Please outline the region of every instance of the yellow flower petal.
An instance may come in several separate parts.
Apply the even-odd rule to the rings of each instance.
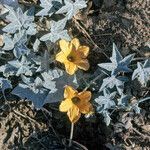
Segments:
[[[59,107],[59,110],[62,112],[67,112],[73,105],[72,101],[70,100],[72,99],[66,99],[62,101]]]
[[[82,69],[86,71],[88,70],[90,66],[88,60],[86,59],[82,59],[80,60],[75,62],[78,67],[78,68]]]
[[[91,97],[91,92],[89,91],[82,91],[84,92],[80,92],[78,95],[78,96],[80,99],[82,103],[86,103],[86,102],[90,101]]]
[[[80,99],[80,103],[77,104],[78,107],[81,113],[86,114],[90,112],[91,110],[92,112],[92,108],[93,108],[89,101],[90,101],[91,97],[91,92],[89,91],[82,91],[84,92],[80,92],[78,95],[78,96]]]
[[[63,52],[62,51],[60,52],[56,55],[56,60],[62,63],[66,62],[67,60],[67,59]]]
[[[60,40],[59,42],[60,48],[66,57],[70,54],[71,50],[70,45],[69,47],[70,43],[68,41],[64,40]]]
[[[93,107],[91,103],[87,102],[89,103],[87,103],[83,105],[78,106],[81,113],[84,114],[88,114],[92,112],[93,111]]]
[[[78,50],[80,53],[82,58],[86,58],[88,56],[89,52],[89,47],[85,46],[80,46],[78,49]]]
[[[67,114],[69,118],[72,123],[76,123],[79,119],[81,115],[81,114],[78,107],[75,105],[73,105],[69,110],[67,113]]]
[[[72,99],[78,92],[78,91],[74,89],[70,86],[66,86],[64,92],[64,98],[67,98]]]
[[[75,46],[76,50],[79,48],[80,44],[79,40],[77,38],[73,38],[75,39],[72,39],[71,44],[73,44]]]
[[[73,63],[68,61],[69,62],[63,63],[65,64],[66,72],[71,75],[73,75],[77,70],[78,69],[77,65]]]

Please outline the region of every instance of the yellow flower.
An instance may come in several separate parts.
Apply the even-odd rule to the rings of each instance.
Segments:
[[[78,93],[78,91],[74,89],[70,86],[66,86],[65,88],[64,95],[64,99],[61,103],[59,107],[59,110],[62,112],[67,112],[67,114],[71,122],[73,123],[77,122],[81,115],[81,113],[83,114],[87,114],[92,112],[93,111],[93,107],[91,103],[89,102],[91,98],[91,92],[89,91],[85,91]]]
[[[60,51],[56,56],[56,60],[62,63],[64,63],[66,71],[68,74],[72,75],[76,72],[78,68],[85,70],[85,71],[89,69],[89,64],[87,59],[85,58],[88,56],[89,52],[89,47],[85,46],[81,46],[79,40],[76,38],[75,38],[70,42],[68,42],[64,40],[60,40],[59,43],[61,49],[61,53]]]

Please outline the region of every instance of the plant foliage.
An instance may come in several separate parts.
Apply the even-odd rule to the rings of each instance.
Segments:
[[[57,43],[60,39],[70,41],[72,36],[68,30],[71,20],[75,15],[86,7],[87,7],[87,0],[40,0],[40,8],[35,8],[33,7],[29,8],[23,7],[16,3],[11,4],[6,1],[2,3],[6,10],[4,17],[3,15],[6,25],[2,28],[3,36],[3,45],[0,49],[0,59],[2,60],[0,63],[0,92],[4,95],[6,91],[11,91],[12,94],[16,95],[22,99],[30,100],[36,108],[41,109],[46,103],[56,103],[63,99],[64,87],[67,85],[81,89],[88,85],[89,90],[99,88],[99,92],[95,94],[94,92],[92,93],[95,100],[93,103],[96,107],[97,113],[102,114],[107,125],[109,125],[111,121],[111,115],[113,111],[121,109],[133,111],[140,113],[139,102],[132,104],[130,100],[134,96],[130,93],[128,93],[127,85],[133,80],[138,79],[142,86],[147,86],[150,79],[150,62],[148,58],[145,62],[137,62],[137,69],[134,67],[136,64],[131,65],[134,58],[135,54],[131,54],[123,58],[114,42],[113,47],[112,55],[110,58],[110,62],[98,64],[100,72],[104,75],[98,79],[99,73],[94,74],[87,73],[85,76],[84,72],[77,71],[77,75],[68,75],[55,60],[56,54],[58,52]],[[43,30],[39,28],[39,22],[43,23],[44,17],[50,24],[50,28],[43,32]],[[93,81],[99,81],[96,83]]]

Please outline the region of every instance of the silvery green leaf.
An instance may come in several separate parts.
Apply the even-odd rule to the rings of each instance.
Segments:
[[[24,30],[23,30],[19,32],[16,34],[15,34],[13,38],[8,35],[5,34],[3,35],[4,39],[4,47],[1,49],[6,50],[13,50],[13,52],[15,56],[15,57],[19,58],[23,55],[28,53],[29,51],[29,50],[26,46],[27,39],[27,35],[26,35]]]
[[[120,62],[123,58],[118,49],[115,43],[113,43],[113,48],[112,57],[109,59],[115,64],[117,64],[117,62]]]
[[[19,84],[18,86],[13,89],[12,94],[16,95],[23,99],[27,98],[25,99],[32,101],[35,107],[35,108],[39,109],[42,108],[43,105],[46,97],[48,93],[48,91],[46,89],[42,88],[36,93],[37,92],[34,92],[31,88],[30,89],[28,85],[23,84]]]
[[[104,118],[104,121],[108,127],[109,125],[111,120],[110,115],[110,113],[109,112],[105,110],[105,112],[104,110],[102,114]]]
[[[100,91],[102,91],[106,88],[110,88],[111,89],[115,87],[116,87],[119,94],[121,95],[123,91],[124,87],[124,83],[128,81],[126,77],[118,76],[120,77],[110,76],[112,77],[108,77],[104,79],[103,78],[103,82],[101,86]]]
[[[66,19],[62,19],[62,20],[57,21],[59,22],[52,21],[51,26],[51,28],[50,33],[46,34],[40,38],[41,41],[45,41],[49,40],[54,43],[58,40],[60,39],[64,39],[69,41],[70,39],[69,34],[68,36],[67,30],[64,30],[65,24],[66,26],[66,21],[67,21]]]
[[[26,77],[25,75],[21,75],[21,78],[23,82],[24,83],[28,85],[32,84],[33,82],[34,84],[34,79],[30,77]]]
[[[131,62],[134,56],[134,54],[131,54],[127,56],[124,58],[122,57],[115,44],[113,42],[113,51],[111,59],[110,57],[111,63],[106,63],[98,64],[98,66],[111,72],[111,75],[116,75],[121,72],[131,72],[133,71],[129,68],[128,67],[128,66]]]
[[[63,99],[64,87],[67,85],[73,86],[75,88],[79,85],[77,85],[73,83],[74,78],[73,76],[69,76],[68,74],[64,72],[63,75],[58,78],[54,79],[54,80],[56,83],[56,89],[58,89],[54,92],[53,93],[50,91],[45,100],[45,103],[55,103],[61,101]]]
[[[5,7],[9,10],[9,14],[6,17],[7,20],[11,22],[6,26],[3,29],[4,32],[11,33],[13,34],[17,32],[15,31],[26,30],[28,35],[34,35],[36,33],[35,30],[35,23],[33,23],[34,19],[33,8],[32,8],[28,10],[24,13],[23,12],[21,8],[19,6],[18,8],[14,10],[13,8],[6,5]]]
[[[43,84],[43,88],[44,87],[47,89],[51,90],[51,92],[53,92],[57,91],[56,86],[56,82],[54,81],[53,80],[51,76],[48,72],[44,72],[43,74],[42,72],[42,76],[44,80]]]
[[[50,55],[48,51],[46,49],[43,56],[37,56],[34,58],[35,57],[30,58],[35,62],[38,67],[39,68],[35,71],[38,72],[47,71],[48,73],[50,63],[51,63],[50,59]]]
[[[3,34],[3,37],[4,45],[2,49],[7,51],[8,50],[12,50],[14,47],[14,43],[12,37],[8,36],[10,35]]]
[[[102,108],[100,113],[104,110],[105,110],[115,107],[116,105],[114,101],[114,98],[116,94],[116,92],[111,93],[106,89],[104,89],[103,94],[103,96],[100,96],[94,100],[96,101],[94,102],[98,103],[99,107],[101,107]]]
[[[13,33],[14,33],[22,27],[22,25],[20,21],[19,22],[20,16],[24,15],[23,14],[22,11],[20,7],[19,6],[15,12],[13,8],[6,5],[5,7],[9,10],[9,13],[6,17],[7,20],[11,22],[11,23],[4,27],[3,30],[4,32]]]
[[[17,60],[9,61],[8,64],[14,68],[15,71],[16,69],[15,75],[16,73],[16,77],[17,76],[24,74],[30,76],[32,75],[32,71],[31,70],[32,66],[31,66],[29,61],[28,61],[26,57],[22,57],[21,60],[22,61]]]
[[[143,64],[139,62],[137,64],[137,69],[135,69],[132,75],[132,79],[133,81],[136,77],[138,79],[140,83],[144,86],[146,86],[148,81],[150,80],[150,60],[147,59],[144,63],[145,64]]]
[[[5,65],[0,66],[0,72],[2,72],[5,77],[9,77],[10,76],[15,75],[15,74],[17,70],[16,68],[9,64],[5,64]]]
[[[70,0],[64,0],[65,4],[65,5],[56,12],[56,14],[64,14],[65,13],[68,20],[70,19],[78,13],[80,9],[82,9],[86,7],[87,7],[87,5],[85,1],[86,0],[75,0],[75,2],[74,2]]]
[[[122,94],[120,98],[118,100],[118,105],[124,108],[124,107],[128,107],[129,103],[129,101],[131,98],[131,96]]]
[[[33,48],[34,52],[38,52],[39,47],[40,43],[39,39],[36,39],[33,45]]]
[[[58,8],[60,8],[61,4],[62,4],[62,0],[40,0],[41,4],[40,5],[43,9],[36,14],[36,16],[49,16],[49,17],[54,13],[55,13]]]
[[[23,55],[28,54],[30,50],[25,46],[27,45],[21,44],[18,43],[17,46],[16,45],[13,51],[16,58],[19,58]]]
[[[24,30],[20,31],[19,33],[15,34],[13,39],[14,45],[14,47],[13,52],[16,58],[19,58],[23,55],[28,54],[30,50],[28,49],[26,45],[27,39],[27,35],[26,35]]]
[[[14,7],[18,7],[18,0],[1,0],[1,3],[6,5]]]
[[[36,33],[36,26],[33,22],[33,24],[29,24],[32,26],[29,26],[27,30],[26,31],[27,34],[30,35],[35,35]]]
[[[48,80],[53,80],[58,78],[62,76],[63,76],[63,71],[59,69],[52,69],[54,70],[50,70],[46,73],[47,72],[42,73],[43,79],[44,77],[45,75],[47,79]],[[46,75],[47,73],[48,75],[49,76]]]
[[[0,77],[0,90],[4,93],[5,90],[7,89],[11,89],[12,87],[11,82],[7,79],[3,79],[5,78]]]

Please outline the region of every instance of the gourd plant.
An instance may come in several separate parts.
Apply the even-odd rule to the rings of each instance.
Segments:
[[[116,45],[113,42],[113,48],[112,57],[109,58],[111,62],[98,64],[99,70],[85,76],[84,71],[78,71],[74,74],[70,75],[63,70],[56,62],[55,57],[58,47],[57,43],[61,40],[68,42],[73,38],[73,35],[69,34],[68,29],[69,23],[74,16],[81,10],[87,7],[86,0],[74,0],[76,1],[68,0],[40,0],[40,7],[33,7],[29,8],[21,6],[16,2],[15,4],[11,5],[8,3],[4,2],[3,6],[6,10],[2,17],[6,22],[6,26],[2,29],[3,33],[3,45],[0,49],[0,83],[1,91],[4,97],[6,89],[11,89],[11,93],[23,99],[27,99],[33,103],[36,109],[41,109],[45,104],[58,102],[63,99],[64,87],[67,85],[77,88],[91,89],[93,97],[93,101],[92,102],[95,108],[96,112],[102,114],[107,125],[109,125],[111,120],[111,113],[116,109],[122,109],[130,111],[134,110],[135,112],[140,113],[139,103],[150,99],[150,97],[147,97],[139,100],[139,98],[136,103],[131,103],[131,99],[133,95],[126,92],[126,84],[129,84],[133,80],[138,79],[142,86],[147,86],[150,78],[150,61],[148,58],[143,62],[137,62],[137,68],[135,63],[131,64],[136,54],[131,54],[123,58]],[[42,29],[38,26],[41,24],[47,29],[41,32]],[[98,85],[99,88],[99,92],[95,94],[95,89]],[[45,20],[48,25],[42,24]],[[13,77],[16,77],[15,82]]]

